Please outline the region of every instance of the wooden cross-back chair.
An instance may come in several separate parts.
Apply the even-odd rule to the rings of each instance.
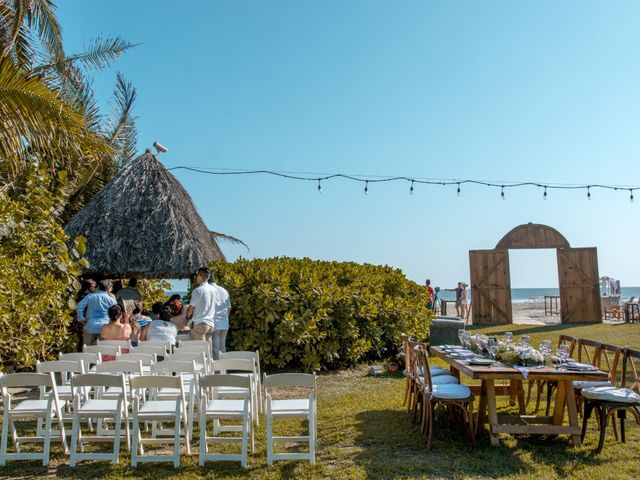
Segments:
[[[415,357],[420,370],[424,372],[424,376],[419,378],[418,383],[419,387],[417,393],[418,399],[417,403],[421,405],[421,431],[428,436],[428,449],[432,449],[432,441],[434,425],[434,417],[438,408],[443,408],[459,410],[462,415],[470,442],[474,445],[475,441],[473,422],[473,394],[468,386],[455,383],[437,384],[438,376],[432,377],[429,367],[428,352],[425,346],[419,344],[415,349]]]
[[[623,352],[623,348],[615,345],[598,343],[594,351],[585,350],[585,355],[589,355],[590,363],[599,369],[608,373],[608,380],[594,381],[588,381],[578,380],[572,382],[579,414],[583,412],[583,397],[581,393],[584,388],[597,387],[604,387],[616,385],[616,377],[618,377],[618,367]],[[589,341],[589,346],[594,342]]]
[[[405,365],[408,372],[405,387],[405,394],[407,410],[414,415],[414,421],[416,417],[416,402],[418,401],[419,389],[419,385],[425,381],[421,380],[423,373],[416,357],[415,350],[416,346],[422,346],[427,352],[427,347],[425,343],[416,340],[409,337],[406,338],[406,358]],[[438,377],[437,383],[457,383],[457,379],[449,375],[447,370],[438,366],[431,366],[429,369],[431,377]]]
[[[599,430],[599,441],[595,453],[599,453],[604,445],[607,422],[611,418],[615,437],[618,441],[618,434],[615,423],[614,414],[620,419],[620,439],[625,443],[625,420],[627,411],[631,412],[636,421],[640,426],[640,350],[624,349],[622,353],[623,363],[620,386],[606,386],[583,388],[582,393],[584,401],[584,414],[581,439],[585,437],[588,420],[595,409],[598,418]]]

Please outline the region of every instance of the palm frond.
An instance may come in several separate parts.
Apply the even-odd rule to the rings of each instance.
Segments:
[[[210,234],[213,240],[216,241],[221,240],[232,244],[244,246],[248,252],[250,250],[248,245],[241,240],[233,236],[213,231],[209,231]]]
[[[134,48],[138,44],[133,44],[126,41],[120,37],[98,37],[91,40],[83,52],[66,56],[62,61],[66,65],[72,64],[81,66],[88,69],[93,69],[100,70],[107,67],[129,49]],[[54,62],[42,65],[40,68],[44,69],[56,66]]]
[[[117,163],[119,167],[123,166],[135,157],[137,146],[137,129],[135,123],[136,118],[132,114],[133,109],[137,98],[137,91],[130,81],[129,83],[119,71],[117,75],[116,87],[114,93],[114,116],[110,123],[111,128],[108,136],[108,140],[117,152]]]
[[[53,57],[57,59],[63,59],[64,55],[61,26],[58,22],[54,12],[56,8],[54,4],[51,0],[28,0],[29,8],[27,15],[30,24],[38,33],[43,44]]]

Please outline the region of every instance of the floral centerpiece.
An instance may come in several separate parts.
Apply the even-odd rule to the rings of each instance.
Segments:
[[[507,365],[526,366],[534,366],[546,364],[545,357],[537,350],[527,345],[513,344],[510,347],[500,341],[498,352],[495,359]]]

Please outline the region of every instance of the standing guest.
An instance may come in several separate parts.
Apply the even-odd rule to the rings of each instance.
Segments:
[[[457,287],[453,289],[445,289],[445,291],[454,291],[456,295],[455,305],[456,309],[456,312],[457,316],[462,318],[462,304],[461,297],[462,299],[463,286],[462,288],[463,283],[462,282],[458,282]]]
[[[104,340],[119,340],[123,341],[130,340],[133,331],[131,325],[125,320],[125,313],[123,309],[120,305],[117,304],[112,306],[108,309],[109,323],[102,326],[100,337]],[[115,360],[115,356],[103,355],[103,361]],[[129,349],[121,349],[121,353],[128,353]]]
[[[101,332],[102,325],[109,323],[109,316],[108,311],[110,307],[116,304],[115,299],[110,296],[111,282],[108,280],[101,280],[98,284],[98,291],[90,294],[83,298],[77,306],[77,316],[78,322],[81,322],[83,326],[83,344],[88,345],[94,345]]]
[[[208,268],[203,267],[197,270],[196,281],[198,285],[193,291],[191,295],[191,300],[186,315],[186,319],[192,323],[191,336],[192,340],[204,340],[211,341],[215,325],[215,306],[217,295],[217,290],[207,282],[212,274]]]
[[[116,294],[116,298],[118,301],[125,300],[140,301],[142,297],[137,289],[136,290],[137,284],[137,278],[133,278],[128,281],[127,287],[119,290]]]
[[[173,345],[176,345],[177,331],[176,325],[171,320],[171,308],[164,306],[160,309],[159,319],[151,321],[142,331],[140,338],[141,341],[150,341],[148,340],[169,342]]]
[[[427,309],[432,310],[434,310],[435,292],[434,288],[431,285],[431,280],[427,279],[425,283],[425,285],[427,292],[426,299],[426,303]]]
[[[76,296],[76,305],[78,304],[88,295],[95,292],[97,288],[96,282],[92,279],[84,279],[80,290]],[[74,317],[71,327],[71,331],[75,333],[77,337],[78,344],[76,350],[78,352],[82,352],[83,340],[83,324],[77,320],[77,314],[75,319]],[[86,307],[85,309],[85,316],[86,314]]]
[[[464,281],[461,286],[462,286],[461,299],[460,298],[461,306],[461,318],[466,319],[469,313],[469,306],[470,302],[468,286]]]
[[[214,282],[213,276],[211,276],[208,283],[214,287],[217,293],[216,298],[215,313],[214,320],[215,324],[212,339],[213,359],[217,361],[220,357],[220,353],[226,352],[226,338],[229,327],[229,315],[231,307],[230,297],[227,290]]]

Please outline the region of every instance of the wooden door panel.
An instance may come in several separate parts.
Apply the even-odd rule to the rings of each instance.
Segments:
[[[512,323],[512,313],[508,250],[474,250],[469,252],[470,256],[470,268],[473,322],[475,324],[507,324]]]
[[[601,302],[599,288],[599,277],[596,248],[567,248],[558,250],[558,270],[560,290],[561,314],[561,323],[601,323]]]

